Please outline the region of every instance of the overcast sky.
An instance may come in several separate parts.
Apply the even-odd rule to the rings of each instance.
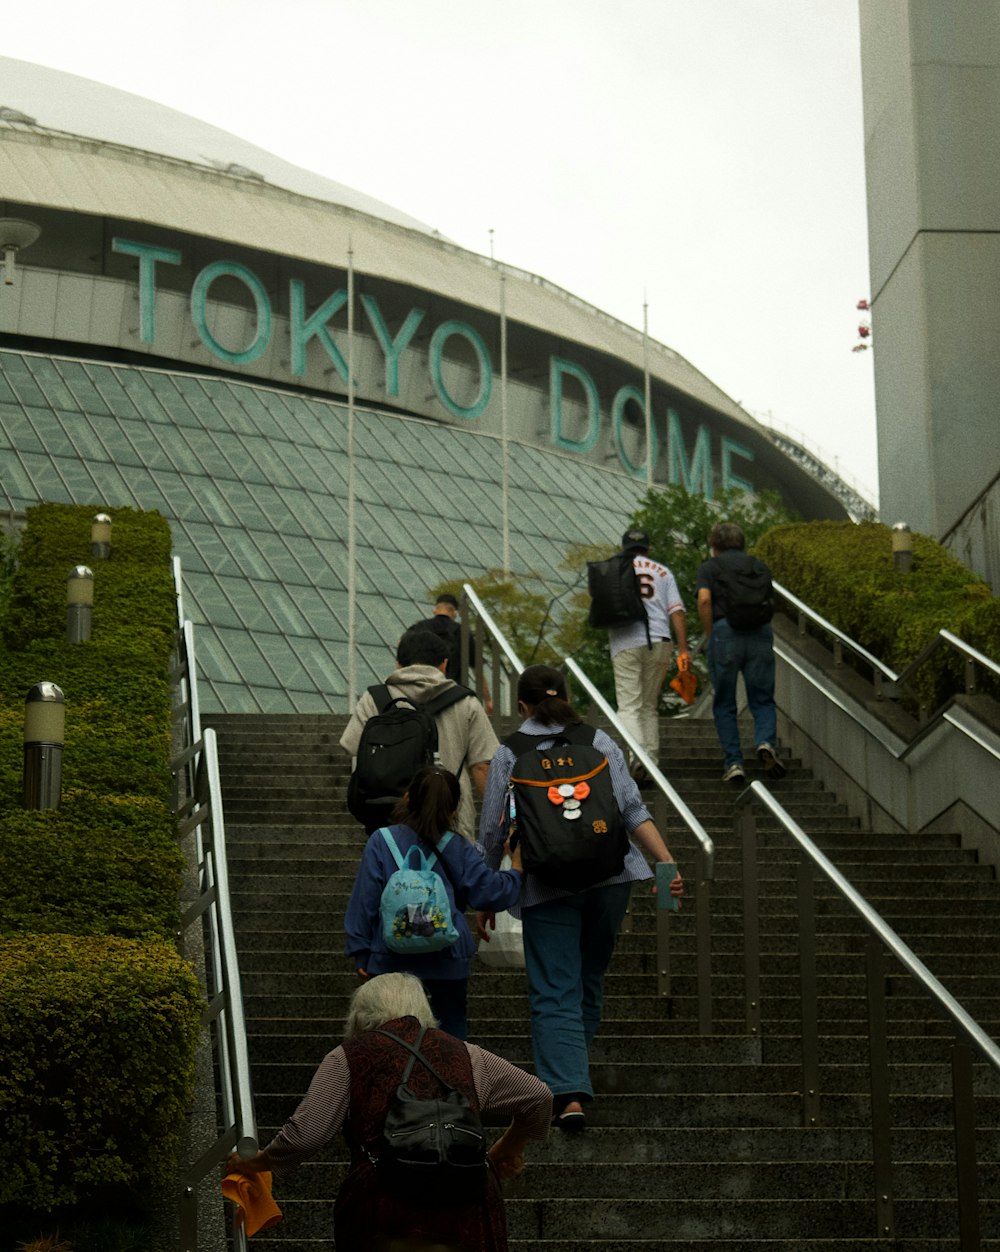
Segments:
[[[857,352],[858,300],[869,295],[857,0],[174,0],[161,6],[115,0],[43,0],[5,8],[0,53],[84,75],[177,108],[401,209],[472,249],[535,272],[641,329],[646,301],[650,334],[673,348],[762,420],[792,430],[870,495],[878,489],[871,351]]]

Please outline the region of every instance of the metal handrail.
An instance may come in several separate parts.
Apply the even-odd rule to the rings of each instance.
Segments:
[[[657,791],[657,825],[663,829],[666,824],[664,817],[669,804],[696,839],[697,861],[695,897],[699,1033],[710,1034],[712,1030],[710,884],[714,877],[714,844],[710,836],[646,751],[623,725],[618,715],[572,657],[566,657],[562,664],[584,688],[613,726],[616,733],[645,768]],[[515,675],[519,675],[525,667],[471,586],[463,584],[463,595],[466,603],[474,609]],[[657,938],[660,993],[667,997],[670,993],[670,971],[668,933],[668,916],[665,910],[659,910]],[[478,681],[482,684],[482,647],[477,651]],[[468,629],[463,613],[463,631]]]
[[[177,791],[175,799],[179,839],[194,835],[193,870],[197,880],[197,895],[182,915],[182,934],[197,922],[205,923],[205,968],[200,973],[208,1003],[201,1021],[213,1037],[218,1070],[223,1127],[217,1139],[184,1173],[180,1222],[180,1252],[196,1252],[199,1245],[198,1186],[234,1150],[250,1158],[258,1149],[239,965],[231,912],[224,821],[215,731],[201,732],[192,622],[181,620],[177,638],[174,688],[181,701],[177,726],[182,748],[172,761]],[[247,1243],[238,1208],[234,1210],[232,1229],[234,1252],[246,1252]],[[174,563],[179,611],[182,605],[179,562]]]
[[[893,696],[906,689],[910,678],[941,646],[947,646],[964,658],[965,678],[965,693],[971,695],[977,691],[976,674],[976,665],[980,666],[992,673],[994,677],[1000,679],[1000,666],[950,631],[941,628],[937,633],[919,654],[895,680],[894,685],[885,693]],[[921,718],[925,721],[929,716],[929,710],[921,704]]]
[[[965,661],[965,692],[972,695],[977,691],[976,666],[982,667],[1000,681],[1000,665],[947,629],[939,630],[917,657],[899,674],[881,661],[807,605],[776,580],[773,585],[775,591],[797,611],[800,636],[805,634],[807,621],[820,629],[833,640],[834,665],[841,666],[844,650],[867,664],[872,669],[876,699],[894,699],[908,689],[909,680],[940,646],[947,646],[960,655]],[[926,721],[931,711],[921,705],[921,719]]]
[[[882,697],[882,679],[892,683],[897,682],[897,675],[894,671],[806,604],[778,582],[773,581],[773,588],[786,602],[795,608],[799,616],[799,634],[804,636],[806,621],[810,622],[832,638],[834,642],[834,661],[837,666],[842,665],[842,654],[844,650],[866,663],[873,671],[877,699]]]
[[[805,855],[799,871],[799,910],[802,1011],[803,1118],[806,1125],[819,1123],[819,1067],[814,890],[814,870],[818,870],[851,907],[869,931],[870,943],[867,962],[875,1198],[880,1237],[894,1238],[888,1089],[888,1064],[882,962],[886,948],[950,1019],[959,1038],[952,1054],[958,1202],[961,1252],[978,1252],[978,1202],[975,1178],[975,1137],[970,1046],[1000,1072],[1000,1049],[891,927],[836,868],[761,782],[753,782],[737,799],[736,831],[743,846],[745,996],[748,1033],[759,1035],[761,1024],[759,918],[756,865],[756,825],[751,805],[755,800],[764,806]]]

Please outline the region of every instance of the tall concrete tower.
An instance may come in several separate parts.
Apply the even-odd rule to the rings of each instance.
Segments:
[[[1000,591],[1000,0],[860,0],[861,32],[881,516],[889,524],[902,521],[941,540]]]

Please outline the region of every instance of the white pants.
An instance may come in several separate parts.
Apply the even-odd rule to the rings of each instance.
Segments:
[[[653,642],[652,647],[644,646],[624,650],[616,654],[612,659],[616,690],[617,708],[620,719],[627,730],[656,762],[658,753],[659,739],[658,703],[660,692],[671,662],[673,647],[669,640]]]

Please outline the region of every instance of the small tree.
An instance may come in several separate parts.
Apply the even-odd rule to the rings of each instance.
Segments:
[[[544,577],[534,571],[510,576],[497,569],[469,582],[525,666],[540,662],[558,665],[570,655],[610,703],[614,703],[615,691],[606,630],[588,625],[587,561],[602,560],[617,550],[614,544],[574,544],[568,549],[557,574]],[[725,519],[739,524],[747,535],[748,547],[774,526],[794,519],[775,493],[766,492],[756,496],[734,490],[721,493],[714,502],[676,485],[650,490],[622,528],[639,526],[651,536],[651,555],[672,570],[688,612],[689,637],[692,648],[700,635],[694,593],[698,565],[708,557],[707,534],[715,522]],[[445,592],[461,597],[462,581],[452,580],[428,589],[433,598]],[[667,685],[661,710],[674,713],[686,707]],[[586,708],[586,699],[576,699],[581,708]]]
[[[650,555],[669,568],[677,580],[679,592],[687,610],[689,646],[694,649],[701,635],[697,614],[695,589],[698,566],[710,556],[706,539],[712,526],[722,520],[735,522],[745,531],[748,549],[769,529],[795,519],[773,491],[753,495],[737,490],[727,490],[713,500],[687,492],[681,484],[648,490],[627,524],[650,534]],[[585,587],[573,596],[572,609],[562,620],[555,640],[563,655],[571,654],[608,701],[614,702],[614,682],[606,631],[594,629],[587,624],[588,596]],[[603,559],[617,549],[611,545],[573,545],[563,564],[568,571],[585,573],[586,561]],[[661,712],[669,713],[684,710],[683,701],[665,684],[661,701]],[[695,667],[703,681],[706,673],[704,662],[696,657]]]

